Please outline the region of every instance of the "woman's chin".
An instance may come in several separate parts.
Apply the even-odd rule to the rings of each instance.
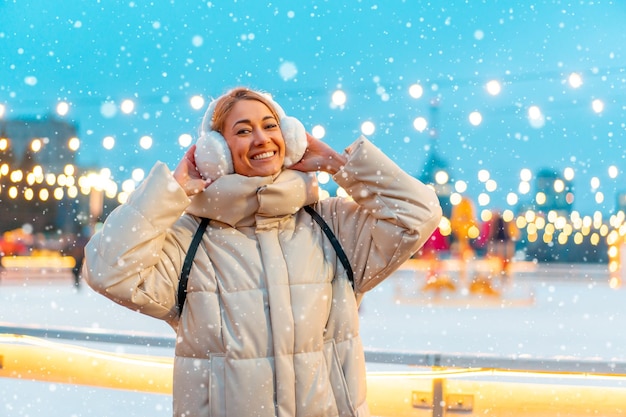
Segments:
[[[251,177],[254,176],[260,176],[262,177],[275,175],[282,170],[283,161],[280,161],[276,158],[272,158],[271,160],[261,161],[250,161],[249,165],[245,167],[245,169],[235,171],[239,174]]]

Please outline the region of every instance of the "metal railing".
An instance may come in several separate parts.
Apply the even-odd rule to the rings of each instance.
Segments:
[[[485,368],[509,371],[548,372],[572,372],[577,373],[621,376],[626,375],[626,361],[595,359],[585,359],[570,357],[550,357],[546,358],[523,356],[502,356],[482,354],[466,354],[423,352],[396,352],[387,350],[365,349],[365,362],[374,363],[426,367],[449,368]],[[160,336],[148,333],[94,329],[54,328],[35,326],[14,325],[7,323],[0,323],[0,334],[9,334],[24,335],[49,339],[146,346],[144,347],[171,348],[175,347],[175,336]]]

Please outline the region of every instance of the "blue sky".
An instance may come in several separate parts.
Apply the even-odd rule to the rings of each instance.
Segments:
[[[614,209],[616,192],[624,191],[626,118],[625,2],[614,1],[342,1],[195,1],[81,1],[7,0],[0,2],[0,103],[5,106],[4,118],[28,117],[53,113],[58,100],[70,102],[70,112],[62,117],[79,125],[81,144],[79,163],[111,167],[117,181],[128,179],[135,168],[149,169],[157,159],[173,168],[184,151],[177,140],[182,133],[195,134],[203,112],[190,107],[191,96],[215,97],[236,84],[271,91],[289,114],[300,118],[308,129],[321,124],[327,131],[324,139],[340,150],[359,136],[362,122],[372,121],[377,130],[369,137],[409,172],[418,176],[426,160],[431,138],[413,127],[413,119],[422,116],[438,126],[438,150],[448,162],[453,180],[465,180],[471,197],[488,194],[491,208],[507,208],[506,195],[515,191],[523,201],[531,196],[519,194],[520,169],[551,168],[561,172],[569,166],[575,171],[576,208],[585,212]],[[105,104],[116,107],[129,97],[137,104],[132,114],[107,113]],[[529,106],[538,106],[546,118],[541,127],[532,127],[527,116]],[[331,94],[339,88],[346,92],[347,102],[343,108],[331,108]],[[487,192],[476,174],[486,168],[498,189]],[[495,97],[486,93],[485,84],[492,79],[500,81],[503,91]],[[580,73],[584,84],[574,89],[566,82],[570,73]],[[425,89],[422,98],[411,98],[408,88],[417,82]],[[437,120],[431,118],[430,102],[434,97],[440,101]],[[473,110],[481,113],[483,121],[476,127],[467,120]],[[140,137],[151,136],[154,145],[147,150],[138,145]],[[590,108],[592,100],[601,99],[605,109],[598,114]],[[115,137],[115,146],[109,150],[102,147],[104,136]],[[618,168],[617,178],[609,178],[608,166]],[[594,201],[599,190],[606,198],[600,205]],[[594,176],[599,180],[598,190],[589,186]]]

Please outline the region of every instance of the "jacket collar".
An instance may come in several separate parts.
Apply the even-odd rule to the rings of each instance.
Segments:
[[[234,227],[254,225],[257,221],[278,218],[296,213],[302,207],[318,201],[318,185],[314,174],[286,169],[274,176],[262,177],[248,177],[236,174],[225,175],[215,181],[201,193],[191,198],[191,205],[187,209],[187,213],[200,217],[205,217],[222,222]]]

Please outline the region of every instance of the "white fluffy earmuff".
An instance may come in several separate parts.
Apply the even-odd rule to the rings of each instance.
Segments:
[[[222,176],[234,173],[232,155],[224,137],[218,132],[211,129],[213,116],[218,98],[209,104],[202,121],[200,135],[196,143],[195,158],[196,165],[202,177],[213,181]],[[280,127],[285,143],[285,154],[284,167],[288,168],[301,160],[307,148],[307,142],[306,131],[303,125],[298,119],[286,115],[281,106],[269,97],[265,96],[270,102],[279,118]]]

